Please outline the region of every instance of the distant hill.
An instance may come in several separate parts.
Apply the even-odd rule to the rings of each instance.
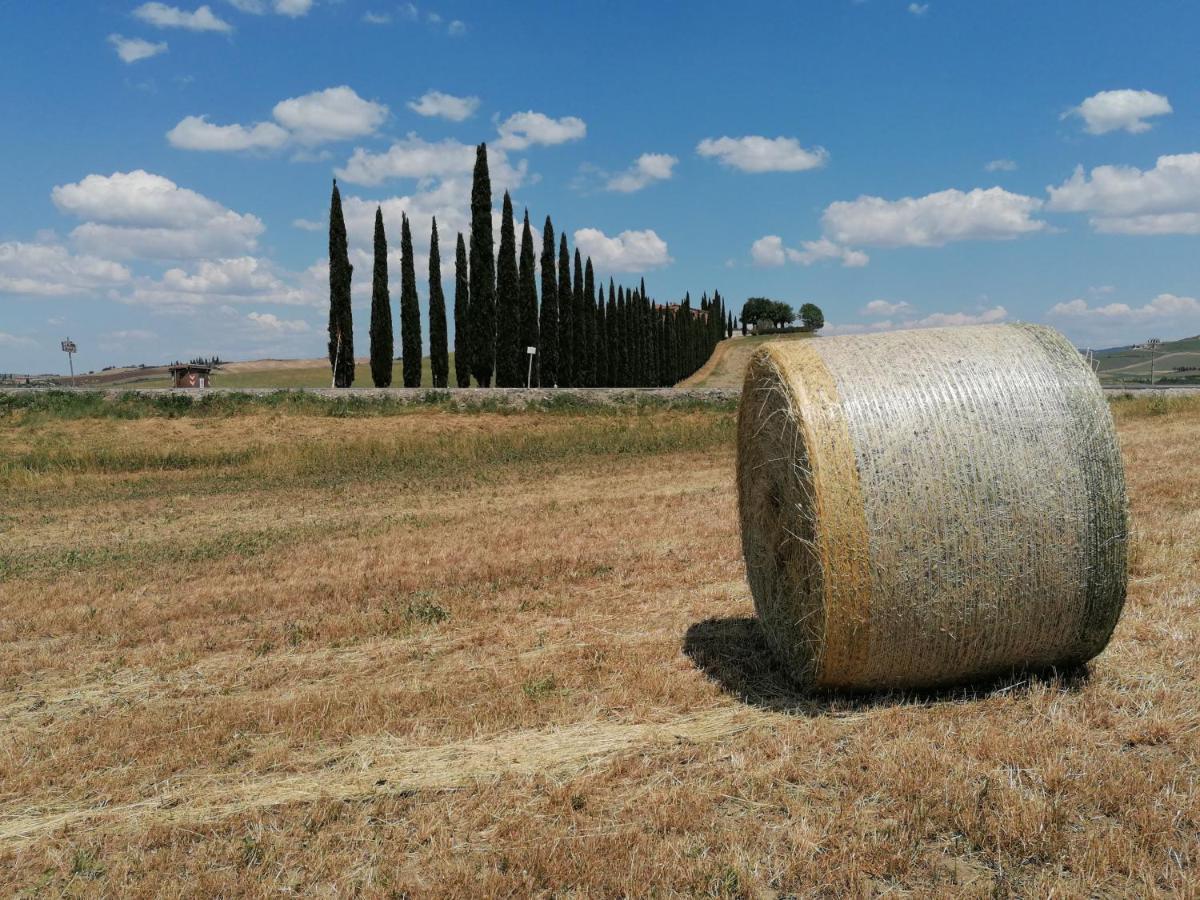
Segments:
[[[1200,335],[1173,341],[1165,341],[1154,351],[1129,347],[1112,348],[1093,352],[1098,374],[1102,382],[1116,384],[1149,382],[1152,360],[1155,381],[1165,383],[1193,384],[1200,383]]]

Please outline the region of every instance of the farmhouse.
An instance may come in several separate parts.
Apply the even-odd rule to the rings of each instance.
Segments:
[[[176,363],[170,366],[169,370],[174,388],[209,388],[211,366],[191,363],[187,364]]]

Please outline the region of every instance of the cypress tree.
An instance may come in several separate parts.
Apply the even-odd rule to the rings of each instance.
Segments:
[[[521,363],[522,375],[533,384],[526,348],[538,346],[538,315],[534,252],[527,208],[524,217],[520,252],[518,281],[521,306],[521,321],[518,357]]]
[[[558,268],[559,326],[559,383],[565,387],[575,386],[573,327],[574,313],[573,291],[571,283],[570,260],[565,232],[560,237]]]
[[[429,263],[429,310],[430,352],[432,379],[434,388],[444,388],[448,386],[449,369],[446,313],[441,278],[439,238],[435,216],[432,223]]]
[[[387,246],[381,208],[377,207],[375,220],[373,273],[370,326],[370,366],[374,386],[383,388],[390,387],[392,379],[392,360],[394,348],[392,321],[388,283]]]
[[[524,372],[518,361],[518,343],[520,339],[520,325],[521,309],[513,212],[510,196],[506,190],[502,205],[501,232],[497,270],[496,305],[496,386],[501,387],[516,387],[524,384]]]
[[[586,376],[584,322],[583,272],[580,252],[577,247],[574,253],[574,277],[572,289],[572,338],[573,360],[572,364],[573,386],[584,388]]]
[[[403,380],[405,388],[421,387],[422,351],[421,327],[410,226],[406,214],[402,218],[401,253],[401,297],[400,306],[401,316],[402,364]]]
[[[734,322],[731,310],[727,314],[726,337],[727,339],[732,337],[734,332]]]
[[[613,279],[610,277],[606,310],[606,328],[607,358],[608,368],[606,377],[608,386],[618,386],[618,376],[619,360],[616,297]]]
[[[559,315],[557,291],[554,231],[550,217],[547,216],[544,224],[542,250],[540,259],[541,283],[540,338],[538,357],[539,384],[545,387],[558,386],[558,369]]]
[[[627,303],[623,287],[618,287],[617,300],[617,336],[618,354],[617,377],[616,382],[618,386],[629,386],[629,363],[628,342]]]
[[[485,143],[478,144],[473,179],[471,209],[470,261],[470,341],[471,371],[480,387],[490,387],[494,368],[496,348],[495,267],[495,252],[492,229],[491,189]]]
[[[595,338],[595,354],[596,386],[607,387],[611,384],[609,380],[608,339],[607,316],[603,287],[601,284],[597,299]]]
[[[596,308],[594,290],[594,271],[591,259],[587,257],[584,268],[583,306],[583,337],[582,356],[584,371],[583,386],[592,387],[596,385],[596,361],[595,332]]]
[[[330,301],[328,354],[331,366],[334,387],[349,387],[353,384],[355,363],[354,359],[351,290],[353,267],[349,261],[346,232],[339,189],[334,178],[331,200],[329,230],[329,269]]]
[[[455,267],[454,321],[455,327],[455,382],[460,389],[470,387],[470,373],[469,286],[467,252],[463,236],[460,231],[457,236]]]

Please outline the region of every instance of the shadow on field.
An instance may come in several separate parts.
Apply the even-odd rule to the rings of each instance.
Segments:
[[[851,694],[805,691],[793,682],[771,652],[756,617],[710,619],[692,624],[684,637],[683,651],[697,667],[724,690],[748,705],[796,715],[825,715],[899,705],[916,705],[977,700],[999,695],[1023,693],[1039,685],[1069,693],[1083,690],[1091,676],[1086,664],[1069,669],[1016,672],[976,683],[923,691],[887,691]]]

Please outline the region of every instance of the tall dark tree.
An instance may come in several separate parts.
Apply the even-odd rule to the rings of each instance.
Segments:
[[[503,197],[501,224],[501,232],[497,270],[496,304],[497,308],[496,351],[496,386],[501,387],[516,387],[524,384],[524,372],[518,359],[518,344],[520,337],[520,321],[521,311],[513,209],[507,190]]]
[[[496,307],[495,248],[493,238],[490,178],[485,143],[478,144],[473,178],[471,209],[470,262],[470,341],[471,371],[480,387],[490,387],[495,364],[496,345]]]
[[[618,288],[617,299],[617,342],[618,356],[616,385],[624,387],[630,386],[629,354],[627,300],[623,286]]]
[[[572,365],[574,387],[586,387],[586,374],[585,351],[586,337],[584,329],[584,290],[582,260],[577,247],[574,253],[574,277],[572,289],[573,302],[572,337],[573,360]]]
[[[554,232],[551,220],[547,215],[543,231],[543,242],[540,260],[541,282],[540,338],[538,358],[539,384],[544,387],[556,386],[558,382],[559,340],[559,319]]]
[[[467,250],[461,231],[457,236],[455,267],[454,321],[455,327],[455,375],[456,385],[460,388],[470,387],[470,336],[469,315],[470,295]]]
[[[595,326],[595,385],[601,387],[610,387],[609,374],[607,313],[602,283],[597,295]]]
[[[528,213],[526,209],[524,217],[519,258],[518,284],[521,310],[520,325],[520,338],[518,348],[519,359],[523,362],[523,376],[532,384],[530,361],[526,358],[528,346],[537,348],[539,331],[534,249]]]
[[[574,364],[575,352],[573,327],[574,317],[574,307],[573,290],[571,282],[570,260],[566,236],[564,232],[560,237],[558,268],[559,328],[559,385],[566,387],[572,387],[576,385]]]
[[[618,314],[614,281],[610,276],[606,309],[606,328],[607,360],[608,366],[606,375],[608,386],[619,386],[619,343]]]
[[[435,216],[432,221],[429,261],[429,310],[430,356],[433,387],[444,388],[448,386],[449,370],[446,309],[441,276],[439,239]]]
[[[415,269],[410,228],[406,213],[402,217],[401,252],[401,297],[400,301],[403,381],[406,388],[421,387],[422,343],[419,303],[415,277]]]
[[[727,339],[732,337],[734,332],[734,322],[732,313],[730,310],[727,314],[726,332],[725,336]]]
[[[329,224],[329,274],[330,298],[328,354],[331,366],[334,387],[349,387],[353,384],[355,363],[354,358],[351,289],[353,267],[349,261],[346,231],[339,190],[335,179],[333,183]]]
[[[370,328],[370,366],[374,386],[383,388],[390,387],[392,379],[392,362],[394,347],[392,320],[388,282],[387,245],[381,210],[378,206],[375,221],[373,274]]]
[[[591,259],[589,256],[585,261],[582,311],[583,323],[583,343],[581,355],[584,373],[583,382],[584,386],[593,387],[597,385],[596,374],[596,309],[594,271]]]

